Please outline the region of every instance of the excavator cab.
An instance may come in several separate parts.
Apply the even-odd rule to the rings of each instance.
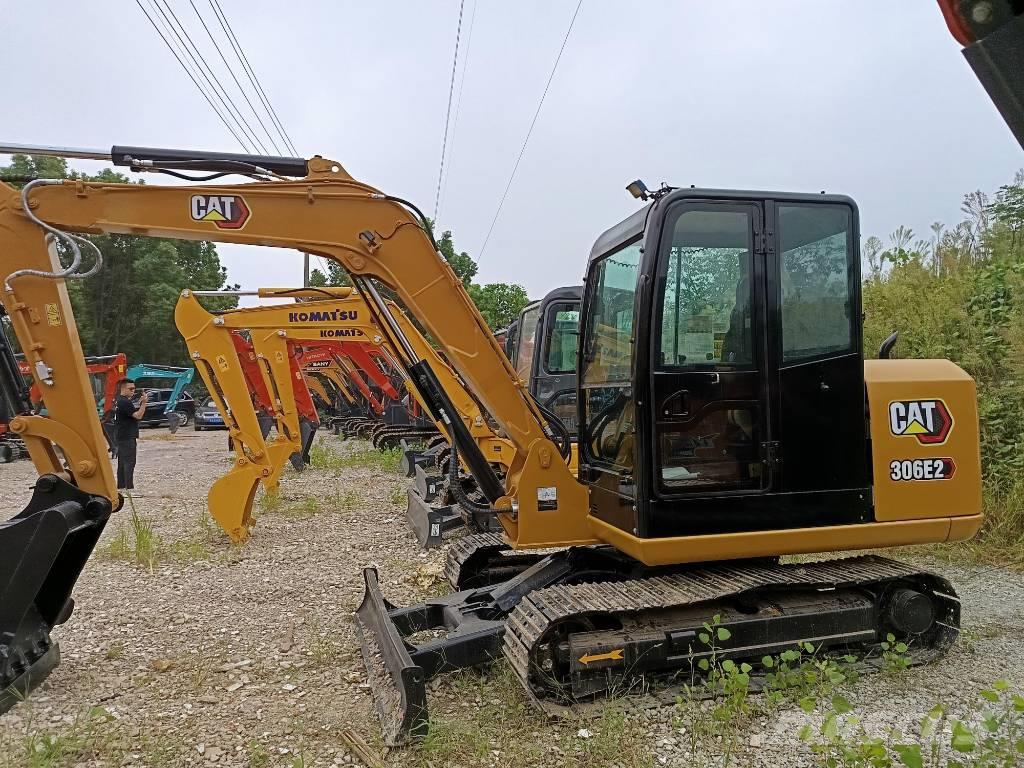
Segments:
[[[833,195],[793,195],[686,189],[669,191],[599,239],[589,256],[580,384],[582,431],[579,478],[591,486],[592,514],[643,539],[867,522],[872,519],[871,483],[864,412],[865,389],[861,329],[858,210],[852,199]]]
[[[521,380],[526,383],[530,392],[543,407],[555,413],[570,432],[575,433],[576,423],[576,363],[582,286],[568,286],[552,290],[540,300],[527,305],[521,312],[516,325],[514,364]]]

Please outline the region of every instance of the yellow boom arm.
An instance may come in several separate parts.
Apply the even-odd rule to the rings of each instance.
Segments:
[[[503,512],[498,519],[516,547],[537,547],[597,542],[588,525],[587,490],[577,482],[542,427],[543,420],[463,286],[414,215],[401,202],[351,178],[337,163],[316,157],[308,162],[309,174],[305,179],[232,185],[176,186],[105,184],[67,181],[34,189],[29,196],[34,214],[53,227],[80,232],[143,235],[295,248],[336,260],[355,278],[391,346],[413,359],[417,357],[373,284],[373,279],[389,286],[443,348],[446,358],[502,429],[517,451],[507,476],[492,501]],[[25,217],[18,192],[0,184],[0,250],[22,253],[32,262],[50,267],[45,255],[44,231]],[[9,309],[22,314],[21,322],[31,322],[30,313],[46,317],[45,301],[34,300],[23,308],[12,305]],[[68,367],[76,364],[58,352],[46,364]],[[201,215],[216,206],[231,219]],[[93,446],[104,445],[96,424]]]

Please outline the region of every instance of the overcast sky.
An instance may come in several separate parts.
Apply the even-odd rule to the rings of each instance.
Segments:
[[[863,234],[885,237],[902,223],[924,238],[933,220],[956,224],[962,195],[977,188],[990,192],[1011,181],[1024,156],[961,55],[933,0],[714,2],[687,0],[635,3],[585,0],[501,215],[482,259],[479,252],[576,5],[575,0],[497,2],[465,0],[460,57],[461,107],[449,130],[449,167],[439,222],[480,264],[479,282],[518,281],[536,298],[554,286],[579,282],[590,246],[601,232],[636,209],[623,186],[636,177],[658,184],[837,192],[852,195],[860,204]],[[221,4],[284,126],[302,155],[321,154],[339,161],[357,178],[433,211],[460,1],[376,2],[221,0]],[[0,141],[106,148],[120,144],[241,151],[239,146],[180,68],[133,0],[9,2],[3,13],[4,102]],[[300,284],[302,256],[292,251],[219,246],[231,280],[247,287]],[[188,0],[170,2],[217,72],[226,73]],[[208,0],[193,1],[219,35]],[[93,170],[98,164],[73,161],[78,168]]]

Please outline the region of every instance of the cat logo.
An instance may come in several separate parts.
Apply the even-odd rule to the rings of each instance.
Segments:
[[[191,200],[191,218],[196,221],[212,222],[220,229],[228,229],[232,230],[241,229],[250,217],[250,210],[242,197],[237,195],[192,195]]]
[[[914,400],[912,401],[892,401],[889,405],[889,421],[892,434],[898,436],[913,436],[923,445],[937,445],[945,442],[953,426],[953,419],[943,400]]]

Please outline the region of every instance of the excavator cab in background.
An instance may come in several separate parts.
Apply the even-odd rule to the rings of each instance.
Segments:
[[[542,300],[531,303],[522,310],[516,323],[514,364],[521,380],[526,383],[530,392],[542,406],[554,412],[569,431],[576,434],[576,353],[578,344],[580,308],[582,286],[569,286],[551,290]]]
[[[504,336],[500,341],[502,348],[510,362],[514,365],[517,345],[519,324],[519,319],[517,318],[505,329]]]

